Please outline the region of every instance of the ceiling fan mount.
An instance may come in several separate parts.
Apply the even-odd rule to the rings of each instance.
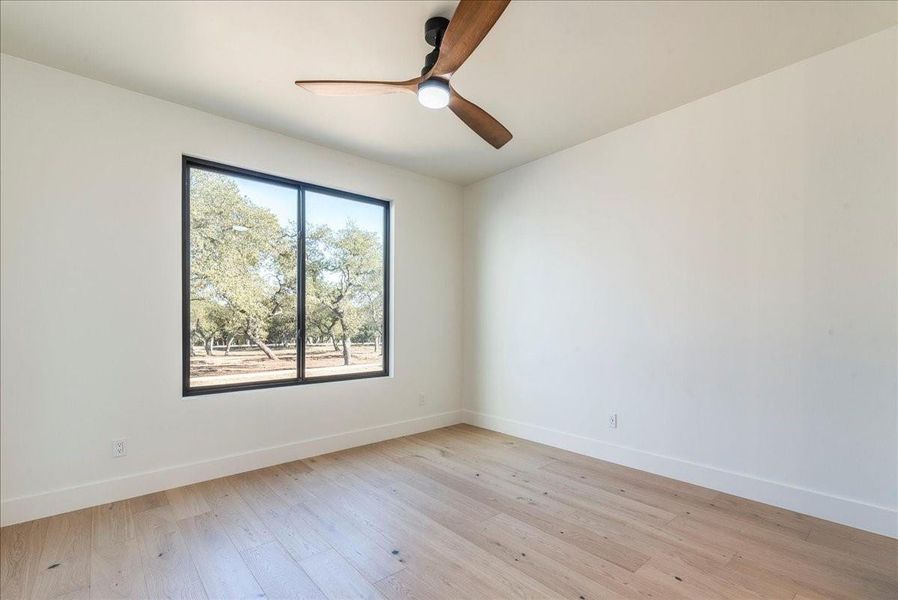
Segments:
[[[429,45],[439,49],[442,38],[449,24],[450,20],[444,17],[435,16],[428,19],[425,24],[425,40]]]
[[[462,97],[450,84],[451,77],[474,51],[502,14],[511,0],[460,0],[451,20],[441,17],[430,17],[425,24],[425,41],[435,49],[425,56],[425,63],[420,76],[404,81],[299,80],[297,85],[315,94],[329,96],[356,96],[384,94],[402,92],[416,94],[420,103],[425,107],[436,109],[447,107],[476,133],[496,148],[500,148],[512,138],[512,134],[500,123],[481,108]]]

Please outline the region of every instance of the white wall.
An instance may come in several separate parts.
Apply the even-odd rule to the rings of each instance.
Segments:
[[[461,355],[461,192],[458,187],[3,55],[0,123],[2,256],[0,419],[2,524],[77,508],[166,487],[454,422],[459,419]],[[393,243],[394,377],[197,397],[181,398],[181,153],[394,201]],[[118,436],[128,438],[129,456],[112,460],[109,443]],[[426,392],[426,406],[419,407],[418,392]]]
[[[465,190],[465,404],[472,422],[895,536],[898,499],[898,424],[896,420],[896,225],[897,155],[896,29],[891,29],[481,182]],[[609,430],[607,416],[619,412],[620,428]]]

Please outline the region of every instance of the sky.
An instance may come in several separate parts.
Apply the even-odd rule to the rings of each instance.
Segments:
[[[295,189],[244,178],[232,177],[237,184],[242,195],[246,196],[256,205],[269,209],[276,217],[281,225],[285,227],[288,223],[297,221],[297,193]]]
[[[307,191],[306,196],[306,218],[309,226],[325,224],[335,229],[344,227],[348,219],[352,219],[358,227],[382,235],[383,227],[383,210],[381,206],[349,200],[317,192]],[[282,226],[297,220],[297,194],[294,189],[266,182],[237,177],[233,177],[242,193],[255,204],[268,209],[274,214]]]

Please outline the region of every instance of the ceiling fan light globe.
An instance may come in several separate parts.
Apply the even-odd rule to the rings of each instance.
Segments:
[[[417,95],[420,104],[431,109],[439,109],[444,108],[449,105],[450,93],[448,82],[438,79],[430,79],[419,84]]]

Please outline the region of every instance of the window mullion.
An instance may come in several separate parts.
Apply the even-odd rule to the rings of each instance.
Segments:
[[[297,321],[297,342],[296,346],[297,358],[297,381],[303,381],[305,374],[305,358],[306,322],[305,318],[306,302],[305,267],[305,236],[306,232],[305,213],[305,189],[301,186],[297,186],[297,193],[298,198],[297,213],[297,301],[296,305]]]

